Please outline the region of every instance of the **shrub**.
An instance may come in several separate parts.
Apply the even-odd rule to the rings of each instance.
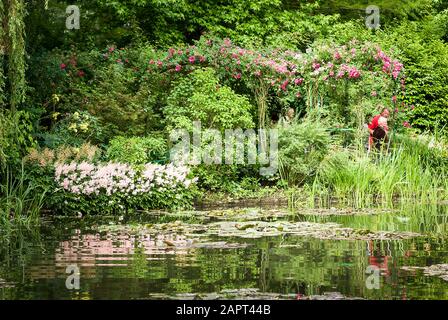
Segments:
[[[88,111],[92,116],[96,117],[103,128],[104,139],[107,141],[109,137],[126,134],[139,135],[145,134],[149,128],[160,128],[160,119],[156,112],[160,107],[160,103],[166,95],[166,86],[162,85],[163,77],[155,75],[149,76],[145,71],[148,61],[148,57],[142,58],[146,53],[150,53],[151,47],[132,49],[117,49],[114,45],[102,50],[95,50],[84,52],[54,50],[36,57],[31,65],[30,72],[31,85],[36,89],[33,98],[36,105],[52,106],[52,112],[67,113],[72,114],[77,111]],[[53,113],[47,113],[46,117],[51,117]],[[44,119],[42,125],[47,125]]]
[[[4,168],[7,166],[12,166],[17,167],[21,162],[22,157],[26,154],[29,149],[35,145],[35,142],[32,135],[33,129],[28,113],[23,111],[14,112],[8,111],[0,111],[0,169]]]
[[[257,166],[253,165],[198,165],[191,170],[198,179],[198,187],[204,190],[211,191],[220,191],[232,194],[235,194],[242,190],[256,190],[260,185],[258,177]],[[249,185],[248,180],[253,184]]]
[[[253,119],[251,114],[253,107],[247,98],[241,95],[234,93],[232,89],[226,86],[220,86],[214,70],[210,68],[205,68],[196,70],[185,77],[180,79],[176,84],[168,99],[168,103],[163,111],[166,118],[166,126],[168,131],[174,128],[179,128],[192,129],[193,121],[201,121],[201,127],[214,128],[219,130],[241,128],[245,129],[254,127]]]
[[[279,140],[279,155],[280,173],[282,180],[287,181],[289,185],[300,185],[310,178],[314,175],[321,162],[327,153],[330,141],[330,137],[326,129],[315,123],[306,121],[301,123],[295,123],[290,126],[280,129]]]
[[[76,111],[73,113],[67,113],[58,121],[56,123],[49,132],[45,132],[39,135],[43,145],[53,149],[62,146],[80,146],[86,142],[91,142],[95,144],[102,143],[104,140],[104,129],[100,123],[98,118],[85,111]],[[58,119],[61,115],[57,112],[52,115],[53,119]]]
[[[134,167],[126,164],[110,163],[95,165],[87,162],[77,163],[55,165],[55,180],[63,197],[63,201],[55,205],[55,208],[67,212],[100,213],[110,213],[141,209],[153,209],[187,207],[191,206],[195,190],[192,186],[196,179],[189,178],[189,169],[185,167],[166,165],[147,164],[143,166]]]
[[[81,147],[61,146],[55,149],[44,148],[42,149],[31,149],[29,153],[25,158],[27,162],[43,167],[52,166],[57,163],[65,163],[74,161],[77,162],[87,161],[92,162],[98,160],[100,153],[100,149],[96,146],[89,143],[85,143],[80,146]]]
[[[254,124],[252,115],[253,107],[245,96],[234,93],[231,88],[219,84],[215,71],[211,68],[197,69],[178,81],[168,99],[168,103],[163,111],[166,118],[166,126],[168,133],[175,128],[183,128],[193,131],[193,121],[200,121],[202,129],[214,128],[222,132],[226,129],[234,129],[238,128],[245,129],[253,128]],[[229,191],[234,190],[242,177],[240,168],[235,165],[200,165],[194,168],[195,175],[199,178],[199,186],[204,189]],[[201,140],[201,153],[205,150],[209,141],[204,136]],[[222,163],[225,163],[223,154]]]
[[[106,152],[106,159],[109,161],[114,161],[122,163],[139,164],[144,164],[150,162],[165,160],[167,156],[167,145],[164,139],[156,136],[150,136],[146,137],[117,137],[111,140]]]

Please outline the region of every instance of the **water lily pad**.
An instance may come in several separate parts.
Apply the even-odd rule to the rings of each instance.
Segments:
[[[320,239],[345,240],[392,240],[407,239],[420,236],[418,233],[406,232],[374,231],[361,229],[343,228],[339,225],[335,223],[290,222],[288,221],[275,221],[271,222],[261,221],[233,222],[231,220],[209,224],[208,233],[219,236],[249,238],[257,238],[269,236],[277,236],[285,234],[300,236],[312,237]]]
[[[205,220],[236,220],[240,221],[255,220],[261,220],[282,218],[293,215],[287,210],[272,209],[250,208],[246,208],[244,209],[233,209],[219,210],[197,211],[191,212],[195,217],[204,219]]]
[[[359,216],[364,215],[373,215],[384,214],[392,212],[393,210],[368,209],[341,208],[337,208],[331,207],[333,208],[310,208],[298,209],[297,213],[298,215],[317,216],[351,216],[355,215]]]
[[[210,249],[227,249],[244,248],[249,245],[246,243],[234,243],[223,241],[210,241],[209,236],[204,233],[207,229],[207,225],[192,224],[188,224],[181,221],[174,221],[174,222],[155,224],[125,225],[104,225],[96,228],[101,232],[121,238],[125,237],[134,236],[141,238],[143,243],[147,242],[149,236],[151,246],[159,248],[174,249],[209,248]]]
[[[181,293],[171,296],[164,294],[150,294],[150,298],[155,299],[169,299],[176,300],[180,299],[191,300],[234,300],[234,299],[241,300],[359,300],[363,298],[349,297],[337,292],[326,292],[321,295],[304,296],[300,294],[290,293],[292,294],[285,294],[269,292],[261,292],[256,288],[242,288],[240,289],[225,289],[219,292],[205,293]]]
[[[321,295],[315,295],[298,297],[299,300],[363,300],[363,298],[357,297],[348,297],[338,292],[326,292]]]
[[[11,288],[15,287],[15,283],[11,282],[9,282],[1,278],[0,279],[0,288]]]
[[[446,281],[448,281],[448,264],[437,264],[432,266],[424,267],[423,270],[424,274],[428,276],[436,276]]]

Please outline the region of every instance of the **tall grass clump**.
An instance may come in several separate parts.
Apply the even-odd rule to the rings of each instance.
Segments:
[[[339,147],[334,148],[322,162],[310,189],[313,201],[317,199],[321,200],[321,204],[329,199],[333,199],[357,207],[361,207],[376,204],[392,204],[398,202],[436,203],[447,198],[447,188],[448,158],[446,146],[429,136],[410,137],[398,135],[388,153],[367,154],[362,151]]]
[[[34,225],[38,225],[40,213],[43,207],[46,192],[39,186],[30,181],[22,166],[17,172],[9,167],[0,171],[0,228],[5,229],[10,229],[16,227],[25,227],[30,228]]]

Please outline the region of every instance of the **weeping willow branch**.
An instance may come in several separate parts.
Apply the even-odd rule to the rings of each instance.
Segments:
[[[0,106],[9,103],[11,111],[15,111],[17,107],[24,102],[26,89],[25,74],[26,65],[25,60],[25,28],[24,23],[25,9],[24,0],[0,0]]]
[[[4,24],[5,19],[4,12],[4,4],[2,0],[0,0],[0,108],[4,107],[5,101],[5,78],[4,65],[5,47],[5,43],[6,37],[5,39]]]
[[[23,0],[7,0],[6,2],[9,4],[7,13],[8,20],[7,27],[8,31],[7,36],[10,39],[7,42],[9,46],[8,59],[8,77],[10,88],[10,96],[9,98],[11,110],[15,110],[17,106],[24,102],[25,94],[25,71],[26,67],[25,58],[25,28],[24,23],[25,9]]]

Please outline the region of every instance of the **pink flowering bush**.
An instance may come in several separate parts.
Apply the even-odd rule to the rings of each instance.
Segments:
[[[95,164],[87,162],[77,163],[73,162],[68,164],[57,163],[55,167],[55,174],[54,178],[59,190],[65,195],[61,208],[66,211],[85,212],[89,213],[94,212],[102,213],[138,209],[154,209],[180,207],[190,207],[194,191],[192,187],[197,180],[190,178],[190,171],[188,167],[182,166],[174,166],[173,164],[161,165],[149,163],[142,166],[132,166],[128,164],[116,163]]]
[[[174,77],[181,77],[199,68],[210,67],[215,70],[220,80],[238,90],[250,89],[256,97],[260,88],[264,86],[268,89],[268,97],[264,97],[265,101],[269,99],[271,103],[276,99],[283,105],[304,108],[308,111],[324,103],[326,107],[336,105],[327,113],[338,112],[345,108],[354,109],[346,103],[357,105],[375,105],[381,103],[390,107],[391,103],[400,105],[405,95],[405,80],[403,64],[386,53],[374,43],[353,41],[342,46],[327,42],[315,44],[304,53],[299,51],[263,48],[255,50],[243,48],[233,44],[229,39],[211,39],[203,37],[194,45],[182,48],[171,48],[165,53],[160,53],[159,58],[149,60],[148,70],[149,74],[168,74]],[[368,108],[364,111],[368,115],[373,111]],[[261,104],[258,111],[265,112]],[[261,120],[265,115],[260,115]],[[367,98],[370,102],[366,103]]]

